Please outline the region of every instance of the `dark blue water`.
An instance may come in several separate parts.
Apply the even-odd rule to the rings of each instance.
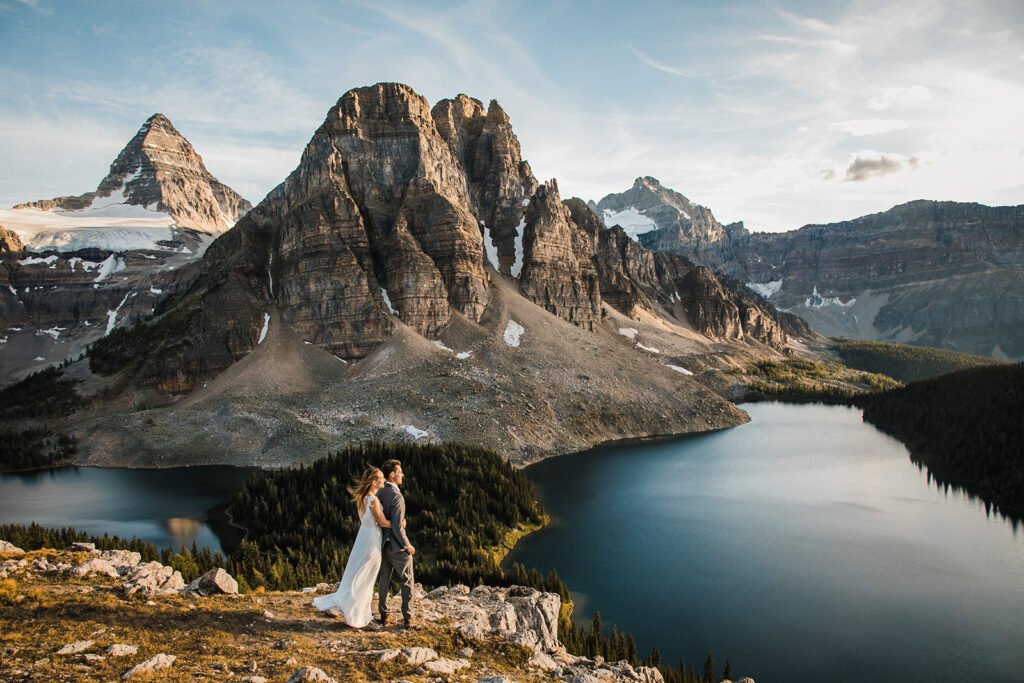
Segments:
[[[152,470],[69,468],[33,473],[0,475],[0,522],[23,524],[36,522],[43,526],[57,528],[69,526],[96,535],[107,533],[125,538],[137,537],[159,547],[190,547],[193,542],[215,551],[223,549],[222,540],[230,544],[236,537],[223,514],[215,510],[237,492],[252,470],[222,466]]]
[[[860,411],[843,407],[757,404],[743,406],[754,420],[742,427],[680,441],[606,448],[549,460],[527,468],[554,523],[524,540],[507,560],[547,572],[554,568],[575,593],[577,621],[589,622],[596,608],[609,628],[612,623],[635,634],[642,655],[657,643],[665,662],[701,665],[711,649],[720,668],[729,657],[736,677],[751,676],[760,683],[816,681],[987,681],[1024,681],[1024,541],[1007,521],[988,517],[983,506],[961,495],[939,491],[911,461],[903,445],[862,422]]]

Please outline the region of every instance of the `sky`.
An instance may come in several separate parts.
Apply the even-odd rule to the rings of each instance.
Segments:
[[[118,152],[153,112],[165,113],[201,156],[211,173],[255,203],[287,176],[329,109],[346,90],[385,81],[405,82],[432,103],[461,93],[503,105],[538,180],[557,179],[561,195],[593,200],[630,188],[635,177],[649,175],[711,210],[722,223],[743,220],[748,229],[776,231],[854,218],[917,199],[973,201],[991,205],[1024,204],[1024,0],[891,0],[879,2],[790,1],[650,2],[471,0],[466,2],[389,0],[172,2],[63,0],[0,0],[0,206],[94,190]]]

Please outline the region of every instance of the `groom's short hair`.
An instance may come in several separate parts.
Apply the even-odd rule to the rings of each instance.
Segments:
[[[401,464],[399,460],[395,459],[391,459],[386,461],[382,464],[381,469],[385,479],[389,479],[391,473],[395,471]]]

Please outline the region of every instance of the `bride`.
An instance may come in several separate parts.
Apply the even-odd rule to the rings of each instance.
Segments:
[[[383,474],[378,468],[372,467],[364,472],[354,487],[347,488],[358,508],[361,525],[347,561],[341,581],[335,593],[315,598],[312,605],[320,611],[340,610],[344,615],[347,625],[353,628],[362,628],[372,620],[371,603],[381,561],[382,527],[390,528],[392,523],[384,517],[376,492],[385,484]]]

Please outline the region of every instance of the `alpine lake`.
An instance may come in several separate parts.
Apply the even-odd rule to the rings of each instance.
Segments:
[[[1024,680],[1024,540],[1020,528],[959,491],[938,486],[911,460],[904,445],[862,421],[859,409],[832,406],[759,403],[742,405],[753,421],[721,432],[663,441],[612,445],[543,461],[526,469],[551,516],[552,524],[522,540],[506,559],[547,573],[554,568],[573,592],[575,620],[587,624],[597,609],[605,625],[634,633],[642,657],[657,644],[664,663],[674,666],[682,659],[699,670],[710,650],[720,671],[728,657],[737,677],[750,676],[760,683],[899,681],[983,681],[997,683]],[[164,548],[197,545],[219,550],[239,540],[222,507],[252,471],[227,466],[162,470],[106,470],[78,467],[37,473],[0,475],[0,521],[138,537]]]

